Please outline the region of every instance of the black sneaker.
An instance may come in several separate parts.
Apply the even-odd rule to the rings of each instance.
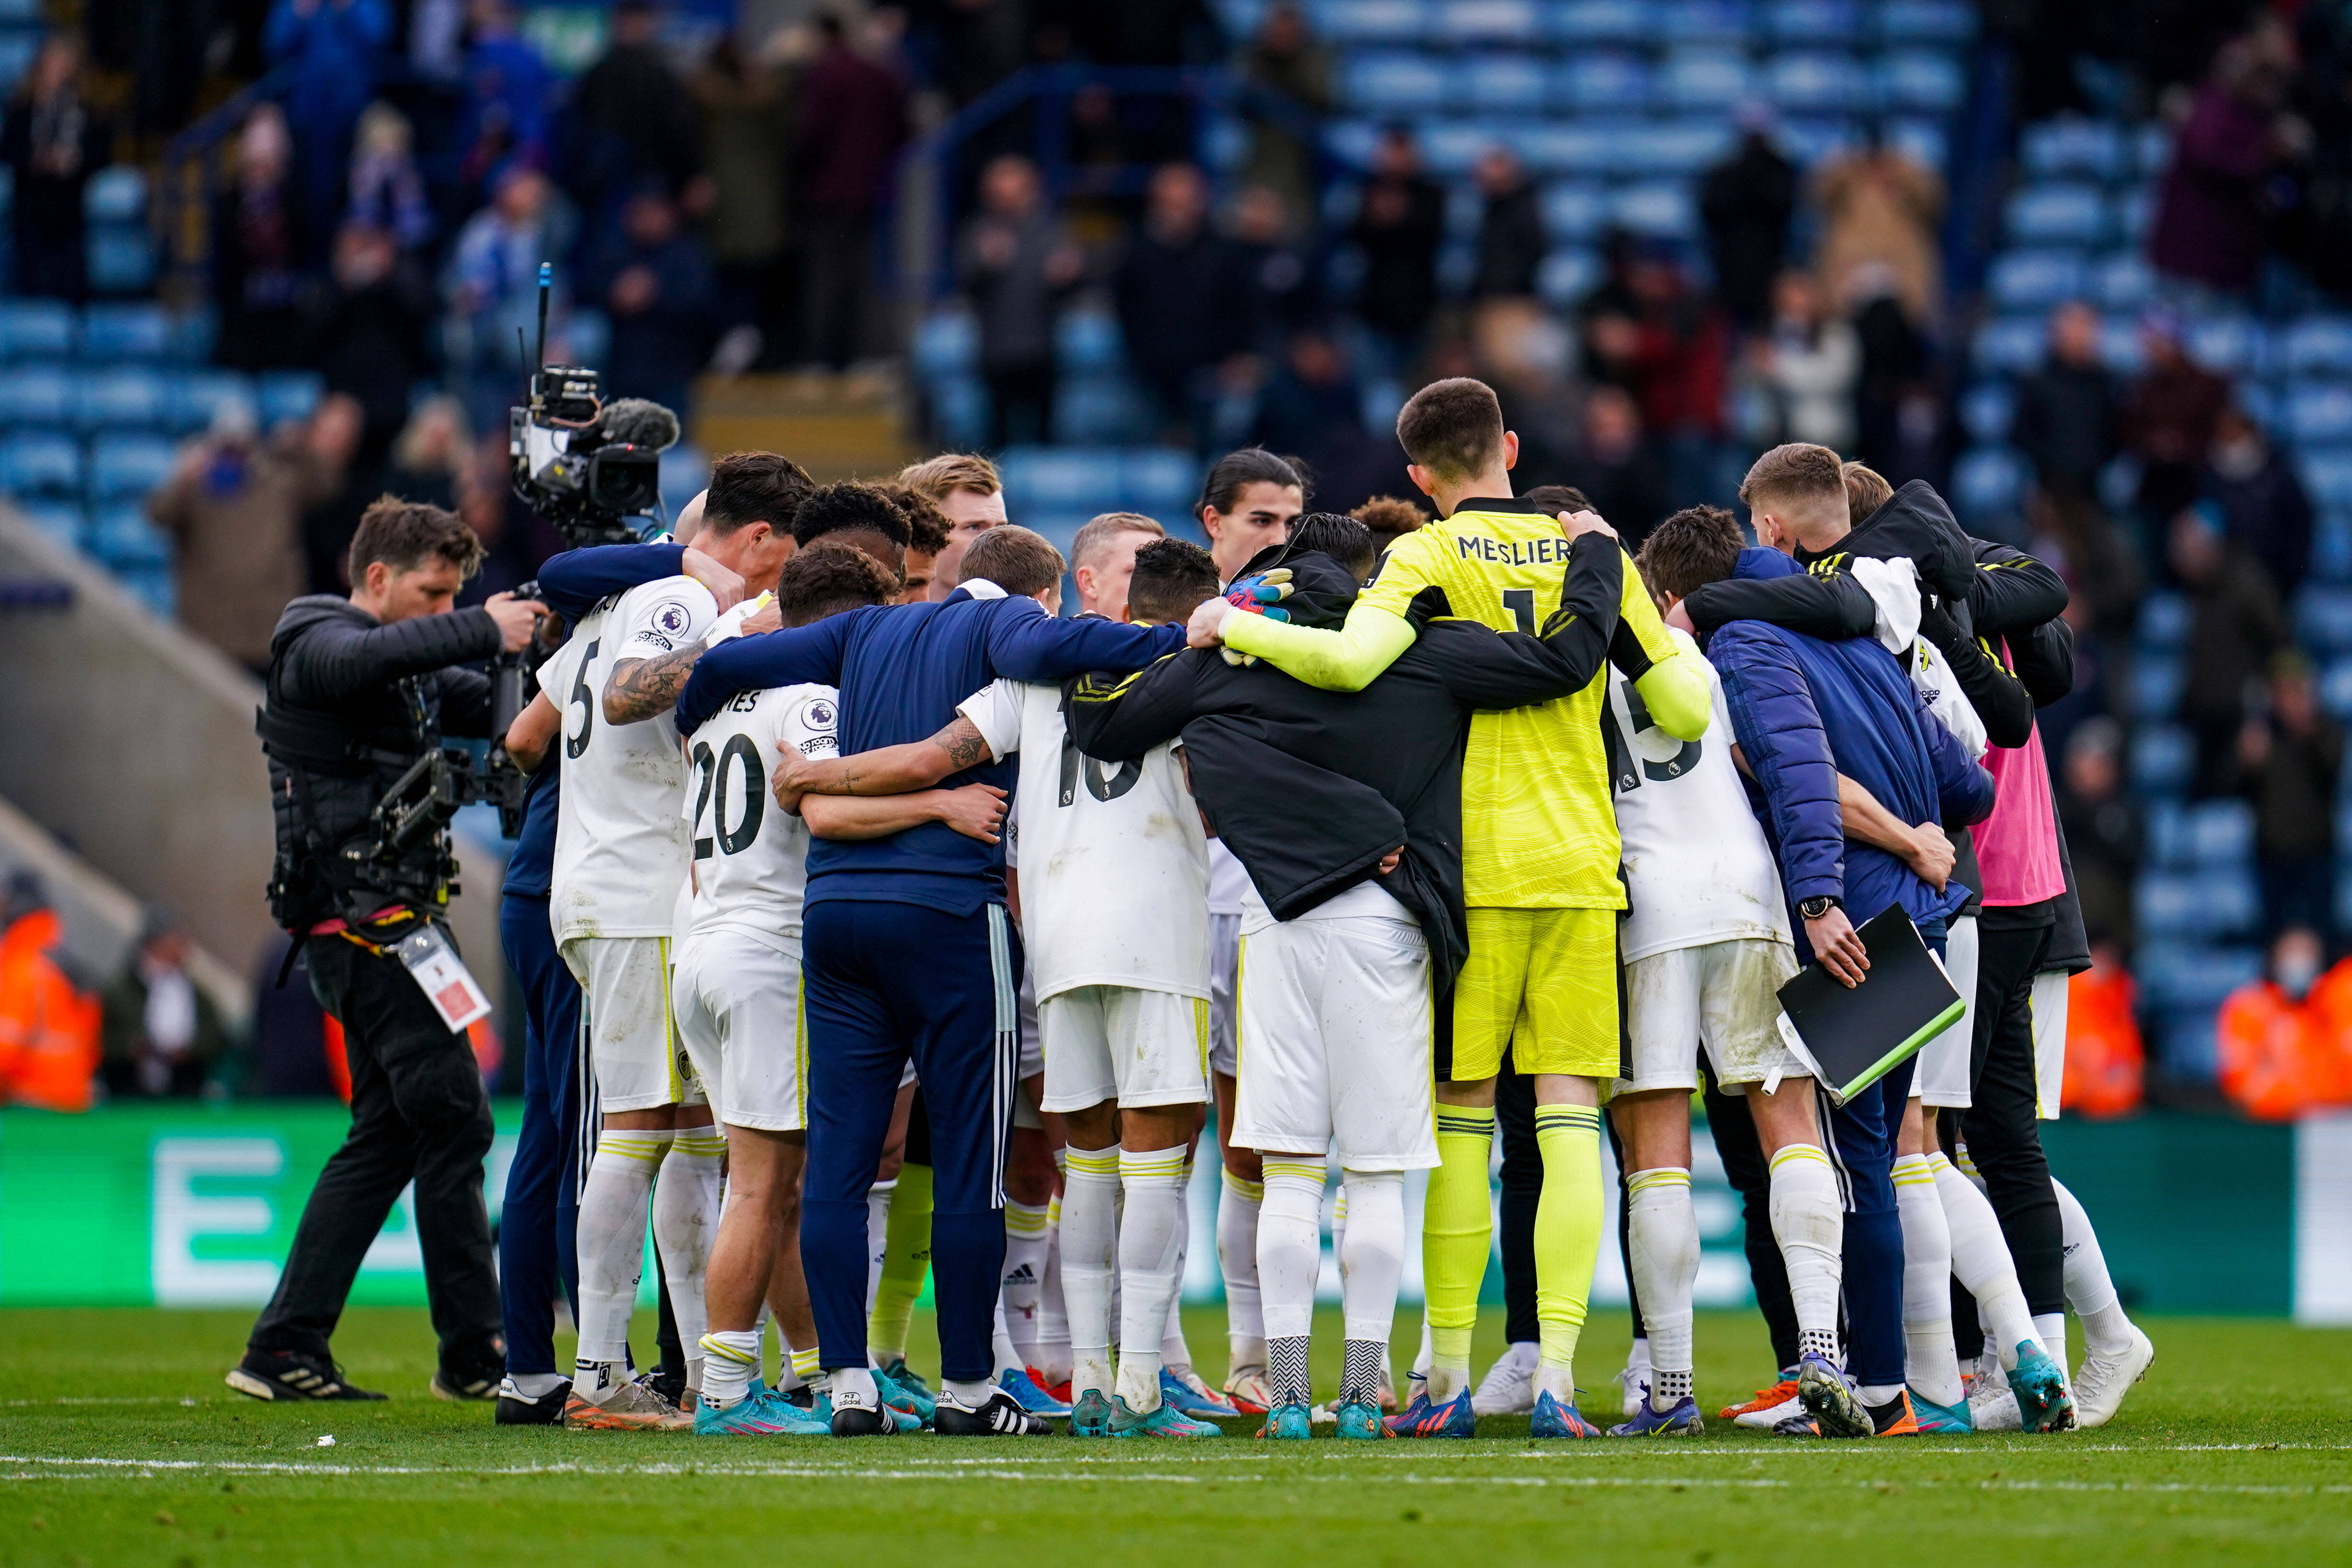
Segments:
[[[1025,1410],[1011,1395],[999,1388],[978,1409],[966,1409],[943,1395],[937,1406],[933,1422],[935,1431],[943,1436],[1006,1437],[1050,1436],[1054,1430],[1048,1421]]]
[[[814,1390],[805,1385],[792,1389],[781,1391],[781,1397],[800,1409],[812,1411],[815,1406],[816,1397]]]
[[[239,1364],[226,1375],[226,1385],[244,1395],[264,1401],[383,1401],[385,1395],[355,1387],[344,1380],[341,1368],[330,1359],[289,1352],[258,1352],[248,1349]]]
[[[490,1400],[498,1396],[503,1375],[502,1368],[459,1371],[445,1367],[437,1370],[429,1382],[429,1392],[436,1398],[454,1403]]]
[[[570,1380],[563,1380],[550,1392],[535,1398],[523,1395],[509,1383],[502,1383],[497,1387],[494,1424],[500,1426],[562,1425],[566,1403],[571,1387]]]
[[[831,1416],[831,1432],[835,1437],[848,1437],[899,1435],[899,1429],[887,1409],[835,1403]]]

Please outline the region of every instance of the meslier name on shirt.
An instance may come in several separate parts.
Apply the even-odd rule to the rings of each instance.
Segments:
[[[1457,534],[1454,540],[1462,558],[1510,566],[1538,566],[1567,563],[1573,542],[1562,536],[1544,536],[1524,540],[1504,540],[1486,536]]]

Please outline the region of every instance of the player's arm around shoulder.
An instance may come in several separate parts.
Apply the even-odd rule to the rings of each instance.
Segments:
[[[1216,655],[1196,651],[1182,651],[1164,657],[1143,670],[1129,674],[1093,672],[1072,678],[1064,687],[1063,710],[1067,736],[1082,754],[1108,762],[1139,758],[1154,745],[1175,737],[1196,713],[1195,683],[1204,660]]]
[[[1705,736],[1712,716],[1712,691],[1696,649],[1678,644],[1671,635],[1636,566],[1629,559],[1622,563],[1623,583],[1619,601],[1619,625],[1610,645],[1610,660],[1633,682],[1657,727],[1677,740],[1695,741]]]
[[[1433,528],[1401,538],[1381,560],[1377,576],[1357,599],[1341,628],[1306,628],[1245,611],[1227,599],[1210,600],[1195,612],[1188,639],[1195,648],[1224,645],[1242,654],[1261,658],[1297,679],[1324,690],[1361,691],[1411,646],[1418,633],[1412,613],[1415,597],[1427,588],[1438,585],[1444,541]]]

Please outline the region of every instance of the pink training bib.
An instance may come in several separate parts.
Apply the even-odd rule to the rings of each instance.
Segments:
[[[1990,816],[1972,830],[1983,877],[1982,902],[1990,907],[2032,904],[2060,896],[2065,886],[2059,850],[2052,789],[2038,724],[2022,747],[1989,747],[1983,759],[1996,784],[1996,800]]]

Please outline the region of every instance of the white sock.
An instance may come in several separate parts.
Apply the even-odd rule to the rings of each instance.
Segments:
[[[1277,1398],[1295,1397],[1306,1389],[1306,1363],[1321,1261],[1321,1204],[1326,1173],[1321,1160],[1268,1157],[1263,1162],[1264,1193],[1258,1228],[1258,1265],[1265,1333],[1270,1354],[1269,1373]]]
[[[1989,1200],[1941,1152],[1927,1155],[1938,1197],[1942,1200],[1950,1238],[1953,1273],[1976,1299],[1989,1341],[1995,1348],[2004,1370],[2015,1367],[2021,1342],[2038,1347],[2039,1336],[2017,1279],[2013,1262]]]
[[[505,1380],[520,1395],[525,1398],[534,1400],[543,1397],[563,1385],[567,1380],[559,1373],[539,1374],[509,1374]]]
[[[2057,1364],[2063,1375],[2066,1366],[2066,1346],[2065,1315],[2063,1311],[2055,1313],[2037,1314],[2032,1319],[2037,1339],[2045,1352]]]
[[[702,1401],[719,1409],[733,1406],[747,1396],[749,1383],[761,1373],[761,1335],[757,1330],[742,1331],[711,1331],[701,1337],[700,1343],[705,1374],[700,1391]]]
[[[1843,1211],[1834,1171],[1821,1145],[1791,1143],[1771,1156],[1768,1213],[1788,1272],[1792,1303],[1801,1334],[1809,1343],[1827,1343],[1834,1360],[1842,1278]]]
[[[967,1410],[976,1410],[988,1402],[998,1391],[998,1385],[992,1380],[972,1381],[942,1380],[942,1391],[945,1397]]]
[[[1693,1300],[1700,1248],[1687,1169],[1658,1166],[1629,1175],[1627,1191],[1631,1271],[1648,1333],[1652,1408],[1669,1410],[1692,1393],[1694,1320]]]
[[[1339,1249],[1346,1341],[1356,1345],[1377,1344],[1383,1358],[1390,1339],[1404,1252],[1403,1175],[1396,1171],[1370,1172],[1345,1171],[1343,1195],[1349,1198],[1350,1222],[1344,1246]]]
[[[868,1233],[868,1265],[865,1300],[866,1311],[870,1315],[878,1288],[878,1283],[887,1250],[887,1227],[897,1183],[895,1179],[887,1183],[877,1183],[869,1187],[867,1224]]]
[[[1072,1369],[1071,1338],[1064,1293],[1061,1260],[1061,1229],[1062,1198],[1058,1195],[1048,1204],[1049,1229],[1047,1258],[1040,1291],[1036,1367],[1049,1383],[1066,1383]],[[1057,1166],[1062,1163],[1064,1151],[1056,1150]]]
[[[1263,1183],[1243,1181],[1229,1170],[1223,1170],[1216,1228],[1218,1257],[1229,1311],[1229,1367],[1265,1366],[1266,1354],[1256,1255],[1256,1239],[1264,1192]]]
[[[1181,1145],[1149,1152],[1120,1151],[1118,1156],[1118,1180],[1124,1196],[1117,1255],[1121,1293],[1120,1354],[1117,1375],[1117,1392],[1130,1410],[1141,1415],[1158,1407],[1165,1344],[1147,1350],[1165,1330],[1181,1287],[1186,1152]]]
[[[1411,1371],[1413,1375],[1426,1379],[1433,1361],[1433,1337],[1424,1308],[1419,1343]],[[1538,1361],[1539,1344],[1529,1351],[1526,1364],[1531,1372]]]
[[[1108,1397],[1112,1390],[1110,1292],[1118,1249],[1118,1210],[1120,1192],[1119,1153],[1116,1148],[1093,1151],[1067,1149],[1060,1229],[1060,1276],[1071,1351],[1071,1394],[1073,1402],[1090,1389]]]
[[[721,1184],[727,1147],[726,1137],[715,1126],[679,1130],[659,1170],[651,1208],[652,1228],[670,1293],[673,1313],[687,1362],[687,1387],[700,1390],[704,1363],[699,1343],[708,1326],[705,1290],[708,1267],[719,1220]]]
[[[869,1410],[879,1410],[878,1393],[871,1367],[850,1366],[833,1370],[829,1375],[829,1392],[836,1407],[858,1407]]]
[[[1008,1325],[1008,1315],[1001,1289],[995,1304],[992,1334],[992,1376],[1000,1379],[1008,1371],[1020,1369],[1023,1364],[1021,1356],[1010,1335]]]
[[[1173,1283],[1164,1311],[1160,1353],[1161,1364],[1171,1370],[1190,1371],[1192,1361],[1181,1317],[1181,1288],[1189,1250],[1190,1230],[1190,1186],[1192,1165],[1189,1158],[1181,1163],[1177,1177],[1174,1255],[1171,1267]]]
[[[2122,1307],[2091,1219],[2074,1195],[2053,1176],[2052,1184],[2061,1208],[2064,1255],[2063,1281],[2068,1303],[2082,1325],[2087,1354],[2117,1354],[2130,1347],[2132,1324]]]
[[[582,1188],[578,1222],[579,1308],[578,1362],[583,1368],[621,1367],[625,1364],[628,1326],[642,1275],[646,1234],[655,1175],[674,1135],[668,1130],[603,1131]],[[626,1377],[574,1377],[575,1392],[596,1403]]]
[[[1925,1154],[1897,1157],[1892,1167],[1905,1249],[1904,1323],[1906,1343],[1906,1375],[1909,1385],[1932,1403],[1949,1406],[1964,1398],[1950,1316],[1951,1238],[1933,1172]]]
[[[1006,1239],[1002,1300],[1011,1340],[1016,1353],[1015,1366],[1024,1366],[1035,1359],[1042,1289],[1051,1239],[1049,1205],[1026,1205],[1007,1201],[1004,1211]]]

